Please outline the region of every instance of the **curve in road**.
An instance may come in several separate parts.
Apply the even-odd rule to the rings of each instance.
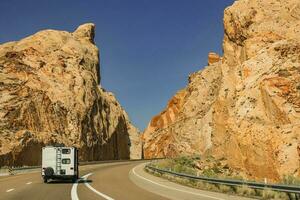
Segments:
[[[97,199],[114,200],[163,200],[170,199],[174,200],[189,199],[214,200],[241,199],[245,199],[247,198],[236,197],[223,194],[198,190],[179,185],[151,175],[143,171],[144,162],[123,162],[121,163],[110,163],[94,165],[80,166],[80,173],[85,175],[75,183],[67,181],[53,181],[48,184],[44,184],[41,178],[40,172],[4,177],[0,177],[0,199],[10,200],[36,200],[46,200],[50,199],[65,200],[69,199],[74,200],[93,200]]]

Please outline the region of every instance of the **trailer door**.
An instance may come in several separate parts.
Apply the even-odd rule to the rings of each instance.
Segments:
[[[42,175],[45,175],[44,172],[45,169],[49,167],[53,168],[54,170],[56,167],[56,149],[52,147],[43,147],[42,150]]]
[[[75,162],[74,158],[75,150],[74,148],[62,148],[61,168],[61,175],[74,175],[75,170],[74,166]]]

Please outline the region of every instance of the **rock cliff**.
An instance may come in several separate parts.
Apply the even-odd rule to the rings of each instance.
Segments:
[[[33,35],[16,42],[11,42],[0,45],[0,165],[39,165],[41,160],[41,147],[45,145],[61,144],[79,147],[80,160],[92,160],[140,158],[140,145],[138,131],[130,122],[128,117],[112,93],[105,91],[100,85],[99,52],[94,43],[94,24],[85,24],[80,26],[72,33],[64,31],[48,30],[41,31]]]
[[[179,92],[172,98],[164,111],[152,119],[143,135],[144,145],[144,153],[146,158],[170,156],[177,156],[183,154],[209,154],[219,159],[225,160],[231,168],[244,172],[248,178],[265,178],[277,180],[286,175],[300,176],[300,72],[300,2],[296,0],[240,0],[224,10],[224,27],[223,54],[222,58],[213,53],[209,54],[208,63],[209,65],[202,70],[190,75],[188,86]]]

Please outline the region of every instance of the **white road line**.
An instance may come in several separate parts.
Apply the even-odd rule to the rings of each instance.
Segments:
[[[71,191],[71,199],[74,200],[79,200],[77,192],[78,180],[76,180],[76,181],[73,185]]]
[[[86,182],[84,182],[85,186],[86,186],[91,190],[100,196],[101,196],[107,200],[114,200],[114,199],[100,192],[95,189],[89,184]],[[93,173],[90,173],[88,174],[84,176],[83,175],[84,180],[87,180],[88,176],[89,176]]]
[[[29,185],[33,182],[28,182],[25,184]]]
[[[178,191],[191,194],[200,196],[209,198],[219,200],[225,200],[221,198],[220,198],[207,195],[193,192],[183,190],[174,188],[174,187],[167,186],[153,181],[143,177],[135,172],[135,169],[140,166],[136,166],[136,167],[132,169],[133,174],[139,177],[140,178],[152,183],[158,185],[162,187],[168,188],[169,189]]]
[[[114,199],[100,192],[95,189],[89,184],[87,182],[84,182],[85,186],[86,186],[91,190],[100,196],[107,200],[114,200]],[[74,200],[79,200],[77,192],[78,181],[80,180],[77,180],[76,183],[73,184],[71,191],[71,199]],[[89,176],[93,174],[91,173],[84,175],[81,180],[84,179],[82,180],[86,181]]]
[[[10,192],[14,190],[14,188],[10,189],[5,192]]]

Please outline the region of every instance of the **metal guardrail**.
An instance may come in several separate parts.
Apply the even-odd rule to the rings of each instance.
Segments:
[[[162,173],[166,173],[175,176],[186,178],[200,181],[204,181],[210,183],[216,184],[220,184],[232,186],[242,186],[244,185],[254,189],[269,189],[274,191],[283,192],[289,193],[300,194],[300,186],[294,185],[273,184],[268,184],[255,182],[249,181],[236,180],[224,179],[211,178],[202,176],[196,176],[180,173],[174,172],[169,170],[161,169],[152,166],[147,165],[145,166],[146,170],[147,168],[156,172]]]
[[[25,166],[23,167],[8,167],[0,168],[0,176],[14,175],[16,174],[28,172],[32,170],[35,170],[41,168],[41,166]]]
[[[17,167],[9,168],[9,171],[11,169],[13,171],[19,171],[24,170],[37,169],[42,167],[40,166],[26,166],[24,167]]]

